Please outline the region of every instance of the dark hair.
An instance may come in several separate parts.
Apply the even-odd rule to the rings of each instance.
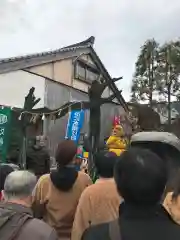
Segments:
[[[6,177],[12,172],[15,170],[10,166],[8,165],[0,165],[0,190],[1,192],[4,188],[4,185]]]
[[[131,145],[134,146],[141,148],[145,148],[150,150],[159,156],[163,161],[166,166],[168,175],[168,179],[171,178],[175,171],[179,168],[180,168],[180,152],[174,147],[166,143],[158,142],[135,142]]]
[[[33,146],[32,146],[27,149],[26,158],[26,169],[34,173],[38,178],[42,175],[46,174],[50,172],[50,157],[48,151],[44,148]]]
[[[173,172],[166,185],[165,192],[164,190],[164,194],[163,197],[164,195],[163,201],[165,197],[166,197],[167,193],[172,192],[172,194],[173,192],[172,197],[174,200],[177,199],[177,198],[180,194],[180,168],[177,170]]]
[[[77,145],[73,142],[75,141],[69,140],[65,140],[58,144],[58,145],[55,156],[57,164],[59,165],[57,166],[65,166],[72,162],[72,161],[75,156],[77,152]]]
[[[158,203],[161,199],[165,186],[167,179],[166,167],[161,158],[154,153],[149,150],[138,148],[132,147],[120,155],[115,168],[114,175],[118,190],[121,196],[124,198],[125,202],[129,202],[130,204],[141,205],[154,205]]]
[[[11,151],[7,157],[6,161],[7,159],[7,163],[9,163],[18,164],[19,158],[19,150],[14,150],[12,151]]]
[[[99,152],[95,155],[94,162],[96,167],[97,173],[100,177],[111,178],[113,177],[113,173],[115,164],[117,159],[117,155],[116,154],[112,152],[102,151],[103,152]]]

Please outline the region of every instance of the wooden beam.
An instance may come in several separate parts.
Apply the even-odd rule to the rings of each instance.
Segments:
[[[116,78],[112,78],[112,80],[114,83],[118,81],[123,79],[122,75],[121,77]]]

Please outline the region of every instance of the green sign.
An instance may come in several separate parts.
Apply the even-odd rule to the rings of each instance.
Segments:
[[[6,155],[8,150],[9,142],[10,127],[11,113],[11,109],[6,107],[2,108],[0,108],[0,161],[5,162],[6,160]]]

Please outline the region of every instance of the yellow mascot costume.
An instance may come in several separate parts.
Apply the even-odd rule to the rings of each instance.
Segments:
[[[126,142],[124,138],[123,139],[124,135],[124,131],[122,127],[123,126],[117,125],[116,125],[113,130],[111,135],[108,139],[106,143],[107,146],[110,152],[112,152],[116,153],[117,156],[120,156],[121,153],[125,151],[127,143]]]

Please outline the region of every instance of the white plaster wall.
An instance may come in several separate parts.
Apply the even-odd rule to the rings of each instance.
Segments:
[[[31,87],[35,87],[35,95],[37,98],[41,98],[41,100],[36,106],[36,108],[43,107],[44,107],[44,103],[45,85],[45,79],[42,77],[37,76],[33,74],[26,72],[22,70],[18,70],[20,71],[16,71],[3,74],[0,74],[0,105],[3,105],[17,107],[22,108],[24,104],[24,99],[27,94],[28,94],[29,90]]]

